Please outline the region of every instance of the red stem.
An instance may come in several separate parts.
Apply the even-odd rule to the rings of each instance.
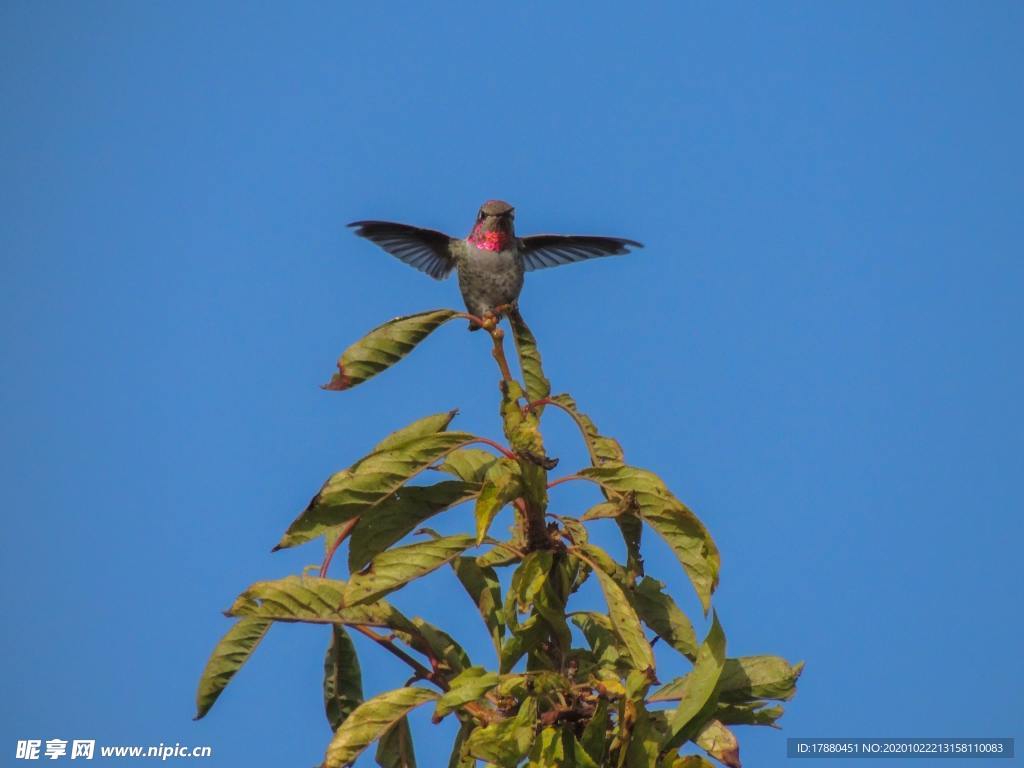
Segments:
[[[568,481],[589,479],[577,474],[571,474],[557,479],[547,484],[547,488],[550,489]]]
[[[477,437],[463,445],[469,445],[473,443],[482,443],[494,448],[507,458],[513,460],[517,460],[517,456],[507,448],[496,442],[490,439],[481,437]]]
[[[343,526],[335,540],[326,554],[318,575],[322,578],[326,577],[330,564],[335,553],[343,541],[351,532],[360,519],[358,515],[347,522]]]

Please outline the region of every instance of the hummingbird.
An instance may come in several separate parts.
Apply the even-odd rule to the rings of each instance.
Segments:
[[[599,257],[625,254],[643,245],[635,240],[599,236],[542,234],[518,238],[514,232],[514,207],[502,200],[489,200],[481,206],[469,235],[465,239],[454,238],[442,232],[393,222],[370,220],[351,222],[356,234],[373,242],[395,257],[438,280],[448,277],[453,269],[457,271],[460,290],[468,312],[478,318],[516,308],[526,272]],[[469,330],[478,330],[480,325],[471,320]]]

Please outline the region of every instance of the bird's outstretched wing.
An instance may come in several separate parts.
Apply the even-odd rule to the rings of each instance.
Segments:
[[[564,235],[545,235],[524,236],[521,240],[521,250],[527,271],[556,266],[593,258],[630,253],[631,248],[643,247],[641,243],[628,239],[594,236]]]
[[[438,280],[447,278],[454,266],[450,251],[451,237],[441,232],[398,223],[379,221],[357,221],[347,225],[355,228],[355,234],[370,240],[386,251],[408,264]]]

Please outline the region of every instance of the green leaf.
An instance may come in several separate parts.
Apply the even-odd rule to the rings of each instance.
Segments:
[[[564,768],[567,758],[562,730],[554,727],[547,727],[540,731],[529,754],[529,766],[540,768]]]
[[[527,754],[534,739],[537,714],[537,703],[535,698],[528,698],[521,706],[516,716],[485,727],[474,730],[467,740],[467,750],[473,757],[493,763],[504,768],[514,768]]]
[[[346,585],[342,597],[342,606],[349,607],[373,601],[443,566],[474,544],[473,537],[461,534],[424,541],[383,552],[375,557],[365,571],[353,575]]]
[[[342,354],[337,363],[338,371],[323,388],[337,391],[349,389],[369,379],[398,362],[433,331],[458,314],[451,309],[429,311],[393,319],[372,330],[359,341],[351,346]]]
[[[661,744],[666,735],[665,728],[664,714],[660,712],[649,712],[641,703],[627,702],[627,710],[632,706],[635,710],[635,717],[629,737],[629,741],[624,766],[628,768],[635,766],[656,766],[661,752]],[[621,758],[620,765],[624,765]]]
[[[486,537],[492,521],[501,509],[523,494],[520,469],[517,462],[507,459],[501,459],[493,464],[487,471],[477,499],[475,513],[477,537],[475,542],[480,545]]]
[[[341,724],[363,699],[361,671],[356,650],[348,633],[342,625],[334,624],[332,628],[332,639],[325,655],[323,691],[326,715],[332,731],[336,731]]]
[[[399,447],[405,443],[417,438],[446,431],[451,422],[459,412],[454,409],[449,411],[424,417],[392,433],[379,442],[372,451],[374,453]]]
[[[444,463],[440,465],[439,469],[455,476],[467,483],[482,483],[487,471],[495,462],[499,461],[499,457],[488,451],[476,448],[464,448],[451,452]]]
[[[600,665],[614,669],[623,674],[633,667],[633,662],[622,640],[614,630],[611,620],[603,614],[592,612],[577,612],[572,615],[573,622],[579,627],[591,648]]]
[[[502,608],[501,586],[497,575],[493,568],[480,566],[474,557],[459,557],[452,561],[452,566],[460,582],[469,594],[481,615],[487,627],[496,650],[500,655],[502,639],[505,631],[505,624]]]
[[[575,400],[567,394],[560,394],[551,398],[568,412],[577,424],[583,436],[589,452],[592,465],[597,466],[608,464],[620,464],[624,462],[624,453],[620,444],[615,439],[601,435],[593,421],[585,414],[579,411]]]
[[[499,671],[503,674],[509,673],[523,655],[536,649],[540,643],[544,641],[547,635],[547,626],[539,616],[534,615],[512,630],[511,634],[502,644],[499,662]]]
[[[717,720],[711,720],[703,725],[700,730],[693,738],[694,742],[711,756],[730,768],[741,768],[738,741],[733,733],[723,724]]]
[[[437,694],[427,689],[415,687],[404,687],[381,694],[360,704],[339,727],[327,749],[325,763],[325,768],[341,768],[352,762],[374,741],[380,738],[396,723],[415,707],[438,698]]]
[[[344,581],[311,577],[290,576],[280,580],[255,583],[242,593],[226,613],[230,616],[255,618],[274,621],[361,625],[383,627],[416,633],[415,626],[395,608],[384,601],[343,608],[339,608],[345,586]]]
[[[537,550],[527,554],[520,565],[514,572],[506,600],[506,608],[505,612],[506,620],[511,624],[517,620],[516,607],[522,612],[526,611],[532,604],[535,597],[545,584],[553,563],[553,556],[550,550]]]
[[[711,596],[718,583],[720,557],[716,545],[699,519],[667,489],[659,477],[649,471],[627,466],[603,466],[582,469],[579,474],[596,482],[611,494],[631,498],[636,513],[656,531],[669,545],[687,573],[699,596],[705,611],[709,610]]]
[[[803,663],[791,665],[780,657],[767,655],[734,658],[726,660],[718,686],[720,700],[727,702],[746,702],[753,698],[764,699],[790,700],[796,692],[796,683],[803,669]]]
[[[509,314],[509,319],[518,356],[523,375],[523,380],[528,400],[532,402],[545,398],[550,394],[551,388],[549,382],[544,375],[541,358],[534,336],[518,311]]]
[[[482,667],[470,667],[462,672],[450,681],[450,689],[438,700],[434,717],[435,723],[451,712],[467,704],[482,698],[498,684],[500,679],[497,673],[487,671]]]
[[[726,639],[716,614],[713,613],[711,629],[700,648],[693,669],[685,676],[678,706],[670,715],[669,724],[669,736],[663,746],[676,748],[693,736],[701,722],[698,717],[709,705],[714,703],[713,695],[725,664]]]
[[[654,669],[655,663],[653,652],[647,640],[637,614],[621,585],[621,569],[606,552],[593,545],[585,545],[571,549],[571,553],[591,566],[597,576],[609,610],[609,614],[613,625],[636,669],[641,670]]]
[[[473,440],[473,436],[464,432],[441,432],[420,436],[404,442],[395,447],[368,455],[348,468],[330,477],[306,508],[292,523],[275,549],[291,547],[325,534],[330,528],[339,525],[356,516],[368,513],[399,490],[404,484],[435,462],[462,445]]]
[[[412,620],[418,634],[407,638],[398,633],[407,644],[433,658],[439,659],[444,667],[453,672],[458,673],[470,667],[471,665],[468,655],[461,645],[457,642],[446,632],[421,618],[417,617]]]
[[[744,703],[759,699],[789,700],[796,693],[796,682],[803,670],[803,663],[791,665],[780,657],[764,655],[726,659],[717,687],[718,698],[724,703]],[[686,676],[668,683],[652,697],[650,701],[666,701],[678,699],[683,690]]]
[[[607,747],[610,740],[608,732],[610,722],[608,700],[601,697],[598,702],[594,712],[580,737],[580,745],[586,752],[595,764],[603,764]]]
[[[446,481],[430,486],[404,486],[370,513],[363,516],[351,534],[348,557],[350,571],[354,573],[362,568],[374,557],[405,537],[432,516],[474,498],[479,491],[478,485],[458,481]]]
[[[414,752],[412,735],[407,717],[402,717],[380,738],[375,756],[377,764],[385,768],[416,768],[416,761]]]
[[[476,558],[477,564],[483,567],[498,567],[510,565],[521,561],[523,557],[522,553],[510,544],[502,542],[497,544],[490,550]]]
[[[575,762],[575,768],[600,768],[600,762],[594,760],[575,737],[569,736],[571,740],[572,752],[572,757]]]
[[[465,753],[465,747],[469,737],[475,728],[473,721],[464,721],[461,725],[455,740],[448,764],[448,768],[476,768],[477,764],[476,760]]]
[[[778,727],[775,722],[784,714],[783,706],[768,706],[766,701],[759,700],[754,702],[734,704],[719,703],[714,712],[714,718],[727,725],[745,725]]]
[[[664,640],[675,649],[692,660],[696,656],[697,650],[696,636],[692,624],[670,596],[664,592],[664,584],[646,576],[633,590],[627,592],[635,609],[642,620]]]
[[[268,620],[256,618],[243,618],[235,623],[222,638],[215,647],[202,674],[196,694],[197,720],[205,716],[236,673],[247,660],[265,635],[271,624]]]

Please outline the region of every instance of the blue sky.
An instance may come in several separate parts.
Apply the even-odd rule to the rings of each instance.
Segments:
[[[717,606],[734,655],[771,651],[808,664],[780,732],[741,730],[748,765],[782,765],[786,736],[1021,736],[1021,478],[1024,474],[1022,263],[1024,8],[1019,3],[555,4],[370,4],[4,3],[0,6],[0,342],[3,358],[0,457],[7,543],[1,565],[7,630],[0,636],[7,715],[0,719],[0,751],[22,738],[93,738],[111,744],[211,744],[216,765],[316,765],[330,736],[319,701],[323,628],[277,627],[205,721],[191,723],[196,678],[227,622],[219,613],[248,582],[291,574],[320,558],[316,545],[271,555],[269,549],[322,481],[392,430],[420,416],[458,406],[460,427],[496,437],[495,378],[484,338],[447,327],[399,367],[349,394],[321,392],[338,353],[365,330],[393,315],[459,303],[454,280],[439,285],[349,234],[343,224],[357,218],[397,219],[465,235],[479,203],[495,196],[515,203],[519,230],[624,235],[648,246],[632,256],[530,274],[522,301],[557,391],[570,391],[635,464],[652,468],[706,521],[724,554]],[[451,577],[441,575],[396,597],[397,604],[449,626],[471,612]],[[569,425],[552,413],[546,421],[549,449],[568,469],[584,457]],[[368,690],[397,686],[405,672],[375,648],[362,646]],[[647,564],[693,610],[696,602],[667,550],[652,547]],[[436,766],[452,732],[415,720],[422,765]],[[474,620],[454,626],[471,652],[488,661],[486,637]],[[593,491],[565,486],[552,493],[562,512],[581,511]],[[439,524],[452,532],[471,526],[465,510]]]

